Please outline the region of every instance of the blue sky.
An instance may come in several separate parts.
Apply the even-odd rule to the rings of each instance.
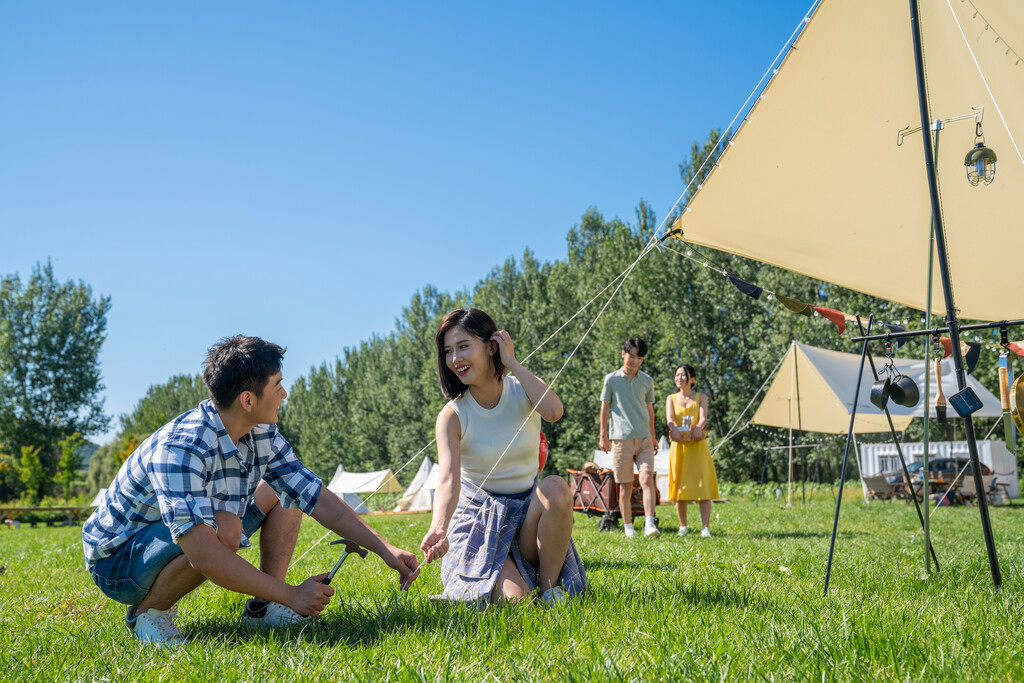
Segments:
[[[544,261],[565,257],[565,235],[590,206],[631,222],[641,197],[663,218],[683,189],[677,166],[712,127],[725,128],[811,5],[811,0],[770,2],[376,3],[332,2],[98,3],[0,1],[0,274],[29,275],[35,263],[51,259],[58,279],[82,280],[113,300],[101,361],[112,432],[91,438],[104,443],[149,386],[179,373],[197,373],[208,345],[232,333],[256,334],[287,346],[285,385],[374,333],[387,333],[413,293],[429,283],[448,292],[470,287],[506,258],[531,249]]]

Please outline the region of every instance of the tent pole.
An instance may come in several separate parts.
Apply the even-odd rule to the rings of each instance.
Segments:
[[[926,344],[925,353],[925,373],[924,388],[925,406],[923,422],[923,466],[922,470],[923,484],[923,491],[929,491],[928,485],[930,449],[929,436],[930,408],[931,344]],[[926,300],[926,328],[932,328],[931,316],[935,229],[934,231],[934,216],[929,223],[928,266]],[[929,548],[931,548],[930,533],[930,505],[926,504],[924,508],[923,527],[925,548],[924,549],[926,575],[931,573]],[[942,125],[940,121],[936,121],[934,125],[934,134],[933,162],[937,159],[939,136]]]
[[[840,511],[849,451],[853,436],[857,409],[864,369],[864,365],[869,343],[865,340],[862,347],[860,366],[856,383],[855,393],[853,399],[848,433],[844,453],[834,519],[826,570],[824,585],[823,597],[827,595],[835,544],[839,515]],[[868,318],[868,331],[870,331],[873,320],[873,313]]]
[[[792,507],[793,480],[793,397],[796,390],[796,367],[797,359],[794,339],[791,345],[793,352],[793,366],[791,374],[791,388],[789,394],[789,439],[788,462],[787,508]]]
[[[951,280],[936,176],[933,159],[931,136],[924,134],[922,138],[924,145],[924,155],[939,266],[946,308],[946,322],[951,342],[954,366],[959,390],[966,388],[966,377],[960,344],[959,327]],[[1001,587],[1001,572],[996,551],[978,453],[977,441],[971,414],[963,418],[975,483],[982,528],[992,578],[997,592]],[[922,131],[927,131],[929,126],[929,113],[925,85],[919,9],[917,0],[910,0],[911,23]]]
[[[920,521],[923,529],[927,529],[926,525],[928,506],[926,501],[924,508],[924,515],[915,494],[900,441],[894,427],[887,404],[884,410],[888,423],[891,437],[896,448],[903,472],[904,477],[908,487]],[[878,381],[878,374],[870,351],[867,351],[867,359],[871,368],[874,381]],[[937,571],[939,571],[939,565],[929,538],[926,544],[926,554],[930,551],[933,560]],[[925,502],[927,499],[927,480],[924,480],[923,487]],[[863,337],[865,333],[863,324],[858,318],[858,323]],[[926,568],[929,566],[926,561]]]

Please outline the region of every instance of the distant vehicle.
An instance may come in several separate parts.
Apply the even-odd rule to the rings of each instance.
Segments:
[[[965,458],[934,458],[929,461],[929,478],[950,481],[958,475],[961,469],[968,465],[969,460]],[[901,483],[903,479],[902,469],[883,473],[889,483]],[[907,469],[912,477],[920,476],[923,468],[923,461],[917,461],[907,465]],[[984,477],[992,474],[991,469],[983,463],[979,463]],[[963,476],[972,476],[969,467]]]

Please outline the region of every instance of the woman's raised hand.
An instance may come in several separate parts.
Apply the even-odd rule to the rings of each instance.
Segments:
[[[495,341],[498,345],[501,360],[504,365],[508,366],[516,361],[514,353],[513,343],[510,334],[505,330],[498,330],[492,335],[491,340]]]

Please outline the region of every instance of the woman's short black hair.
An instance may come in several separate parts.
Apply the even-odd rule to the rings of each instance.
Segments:
[[[641,338],[637,337],[633,337],[625,341],[622,348],[623,352],[628,353],[634,353],[639,357],[644,358],[647,352],[647,346],[645,341]]]
[[[445,397],[451,400],[461,397],[466,390],[466,386],[453,371],[448,368],[445,360],[444,341],[445,335],[454,328],[460,328],[487,344],[497,330],[497,326],[489,315],[481,310],[473,308],[461,308],[450,311],[442,321],[436,334],[437,360],[440,387]],[[505,369],[501,361],[499,349],[495,349],[491,355],[496,379],[501,377]]]
[[[685,370],[688,379],[696,379],[697,375],[695,370],[692,365],[686,364],[680,364],[673,370],[673,376],[681,368]]]
[[[286,349],[256,337],[237,335],[222,340],[209,349],[203,368],[203,380],[215,405],[219,408],[228,408],[243,391],[250,391],[261,399],[263,390],[271,377],[281,371],[281,361]]]

